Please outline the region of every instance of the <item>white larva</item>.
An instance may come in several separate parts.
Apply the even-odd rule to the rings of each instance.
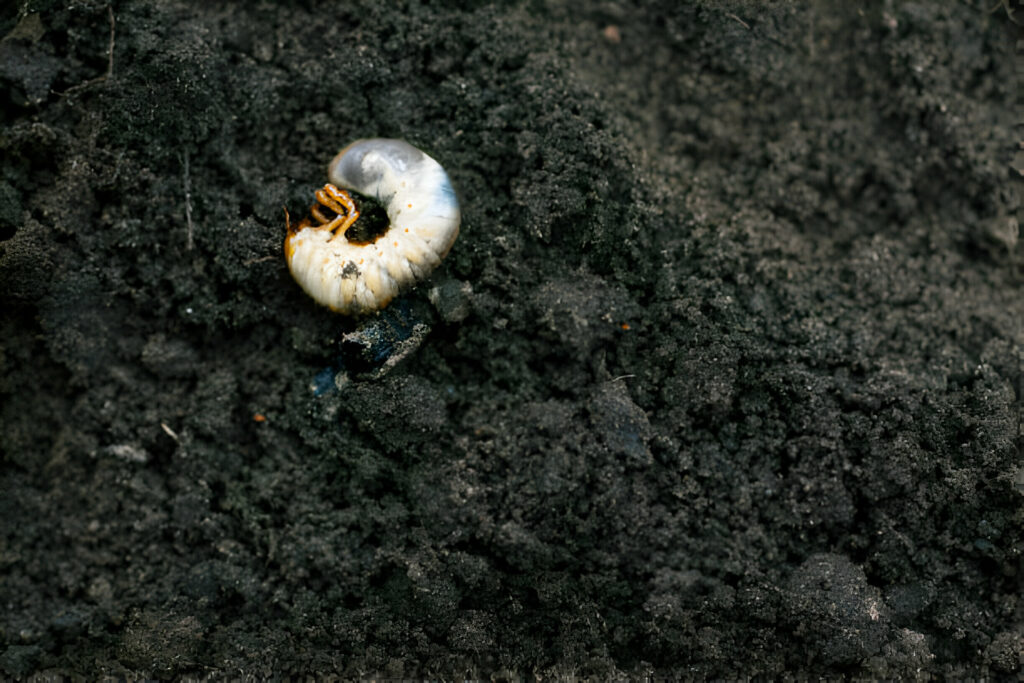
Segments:
[[[448,253],[458,234],[461,216],[454,190],[444,169],[432,158],[407,142],[393,139],[363,139],[352,143],[340,152],[328,166],[329,183],[316,193],[317,203],[311,208],[312,220],[307,218],[296,226],[289,224],[284,246],[286,258],[293,277],[312,298],[336,312],[353,315],[365,314],[384,307],[400,292],[428,275]],[[346,238],[346,232],[359,218],[355,205],[346,189],[377,200],[386,210],[389,224],[385,232],[370,241],[359,242]]]

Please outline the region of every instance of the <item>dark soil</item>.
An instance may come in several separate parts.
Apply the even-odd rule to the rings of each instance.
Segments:
[[[1015,20],[997,1],[768,3],[737,0],[542,3],[236,2],[26,0],[0,10],[0,512],[0,672],[161,677],[286,674],[450,678],[560,676],[1013,678],[1021,672],[1024,490],[1018,398],[1024,349],[1024,272],[1017,237]],[[401,303],[420,344],[378,347],[380,320],[350,321],[319,307],[292,282],[283,257],[284,205],[301,215],[333,154],[353,139],[378,136],[408,139],[444,164],[463,200],[463,234],[433,280]],[[313,381],[345,361],[346,344],[367,343],[359,371]]]

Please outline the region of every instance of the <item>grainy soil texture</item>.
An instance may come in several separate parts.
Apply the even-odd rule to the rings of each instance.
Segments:
[[[20,0],[0,12],[0,675],[159,678],[283,675],[414,678],[965,678],[1016,679],[1024,657],[1024,472],[1021,449],[1024,265],[1018,232],[1016,24],[1024,15],[1011,4],[978,0],[836,2],[270,2],[154,0]],[[462,235],[433,276],[376,316],[352,320],[317,305],[291,279],[283,254],[285,215],[304,216],[330,159],[350,141],[370,137],[405,138],[445,166],[462,201]]]

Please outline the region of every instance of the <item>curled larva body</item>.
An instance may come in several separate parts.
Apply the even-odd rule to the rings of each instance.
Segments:
[[[329,183],[316,193],[317,202],[311,209],[312,220],[307,218],[294,227],[288,220],[288,234],[285,241],[285,254],[292,276],[313,299],[339,313],[355,315],[367,313],[384,307],[400,292],[428,275],[448,253],[458,234],[461,216],[454,190],[446,172],[433,158],[404,141],[391,139],[365,139],[354,142],[341,151],[328,166]],[[367,240],[356,239],[348,230],[358,220],[359,212],[346,189],[373,198],[385,208],[388,218],[387,230]]]

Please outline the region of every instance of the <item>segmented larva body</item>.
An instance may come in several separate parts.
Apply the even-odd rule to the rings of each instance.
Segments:
[[[308,218],[293,227],[288,220],[288,234],[284,244],[286,259],[293,277],[313,299],[339,313],[355,315],[367,313],[384,307],[401,291],[427,276],[447,254],[458,235],[461,215],[453,187],[445,171],[433,158],[404,141],[392,139],[365,139],[354,142],[341,151],[328,166],[329,183],[316,193],[317,202],[311,209],[312,221]],[[360,216],[355,204],[345,189],[373,198],[385,208],[389,224],[384,233],[362,242],[346,234]]]

